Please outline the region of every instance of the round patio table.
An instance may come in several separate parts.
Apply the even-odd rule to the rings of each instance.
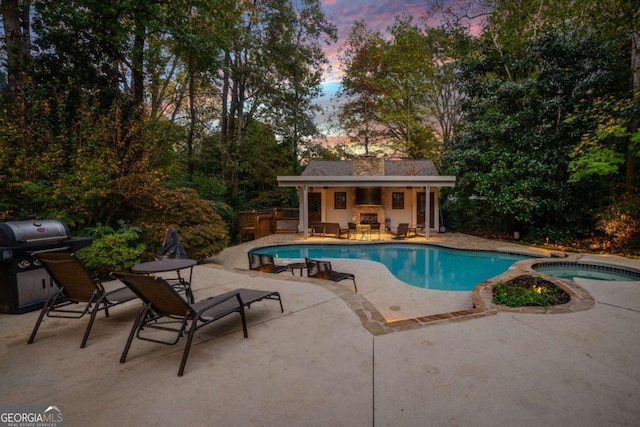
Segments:
[[[132,272],[142,274],[147,274],[171,271],[177,271],[188,268],[191,268],[197,264],[197,261],[192,259],[176,259],[165,259],[141,263],[132,267]]]
[[[303,269],[306,269],[307,267],[306,263],[304,262],[297,262],[295,263],[291,263],[287,265],[287,268],[292,271],[292,275],[294,275],[294,270],[299,269],[300,271],[300,276],[302,276]]]
[[[193,267],[197,264],[197,260],[189,259],[171,258],[141,263],[134,266],[130,269],[133,273],[144,274],[148,274],[175,271],[177,275],[177,278],[164,278],[170,283],[172,283],[173,287],[185,292],[190,302],[194,303],[194,297],[192,292],[191,285]],[[189,268],[189,276],[188,280],[180,275],[180,270],[186,269]]]

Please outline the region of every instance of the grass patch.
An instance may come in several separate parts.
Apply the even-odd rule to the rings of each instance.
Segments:
[[[571,297],[561,288],[549,281],[538,276],[522,275],[506,282],[498,282],[493,288],[493,303],[497,305],[505,305],[509,307],[538,306],[548,306],[568,303]]]

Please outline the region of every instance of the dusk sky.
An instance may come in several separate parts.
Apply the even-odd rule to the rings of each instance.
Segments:
[[[399,14],[408,14],[418,18],[432,6],[435,0],[321,0],[322,7],[328,20],[338,27],[338,42],[334,45],[328,47],[326,51],[333,66],[333,70],[327,76],[328,81],[337,80],[337,75],[339,71],[336,54],[338,49],[343,45],[354,22],[358,20],[365,20],[369,29],[384,32],[387,27],[393,24],[395,16]]]
[[[326,17],[330,22],[337,26],[338,32],[338,39],[337,43],[326,48],[325,51],[332,66],[331,70],[326,73],[323,86],[324,96],[317,101],[327,110],[332,97],[339,87],[340,70],[337,55],[338,49],[342,47],[354,22],[358,20],[365,20],[368,29],[384,33],[387,27],[393,24],[395,16],[399,14],[409,14],[414,16],[417,21],[432,5],[435,0],[321,0],[322,7]],[[324,127],[328,111],[323,115],[318,117],[316,121],[320,126]]]

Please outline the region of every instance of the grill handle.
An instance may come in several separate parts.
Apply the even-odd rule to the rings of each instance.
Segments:
[[[19,242],[23,243],[34,243],[41,242],[54,241],[64,239],[66,239],[66,237],[56,236],[52,236],[54,237],[48,237],[32,239],[27,239]]]
[[[40,253],[55,252],[57,252],[67,250],[72,248],[69,246],[65,246],[63,247],[59,247],[48,249],[40,250],[31,252],[30,254],[33,255]]]

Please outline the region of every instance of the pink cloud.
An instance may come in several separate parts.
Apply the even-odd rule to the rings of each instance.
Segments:
[[[340,76],[339,62],[337,57],[339,48],[343,46],[345,41],[354,22],[358,20],[364,20],[370,30],[385,33],[387,28],[393,24],[395,16],[401,14],[411,15],[418,19],[431,7],[435,0],[381,0],[377,1],[365,0],[321,0],[322,7],[328,20],[338,27],[338,40],[336,44],[326,47],[325,51],[331,65],[331,70],[326,73],[326,81],[338,81]]]
[[[343,47],[354,22],[358,20],[364,20],[368,29],[385,34],[388,27],[392,25],[397,15],[402,14],[413,16],[416,23],[427,12],[431,9],[436,0],[321,0],[321,5],[327,19],[337,27],[338,42],[332,45],[325,46],[324,50],[332,69],[325,71],[324,86],[325,95],[318,100],[319,105],[328,107],[334,104],[331,98],[339,88],[339,84],[341,76],[340,64],[338,58],[338,50]],[[466,4],[466,0],[445,0],[446,4],[455,8],[461,4]],[[479,34],[479,24],[471,25],[472,34]],[[438,18],[431,18],[429,24],[435,26],[439,24]],[[317,118],[318,122],[325,123],[326,114]]]

